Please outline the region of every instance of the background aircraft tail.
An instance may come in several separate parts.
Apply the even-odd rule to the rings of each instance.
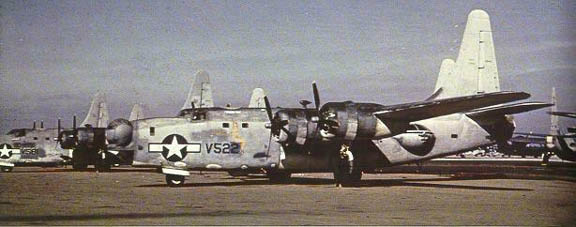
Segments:
[[[500,91],[500,86],[491,28],[489,16],[484,10],[474,10],[469,14],[456,63],[449,59],[445,59],[442,64],[436,85],[435,92],[442,87],[442,91],[437,98],[445,98]]]
[[[144,112],[142,104],[138,104],[138,103],[133,106],[133,107],[128,120],[131,121],[132,121],[145,118],[144,116]]]
[[[559,120],[557,115],[551,114],[550,115],[551,124],[550,126],[550,130],[549,134],[552,135],[559,135],[560,128],[559,127],[558,122]],[[552,88],[551,98],[551,102],[553,105],[551,108],[552,113],[557,111],[557,105],[556,107],[557,101],[556,93],[555,91],[555,87]]]
[[[265,92],[262,88],[255,88],[252,92],[252,93],[249,105],[248,107],[251,108],[265,108],[265,104],[264,100]]]
[[[92,127],[105,128],[108,126],[109,116],[108,108],[107,108],[105,96],[103,93],[97,93],[92,100],[90,108],[86,117],[82,123],[81,123],[80,127],[83,127],[88,124],[92,126]]]
[[[192,108],[192,103],[194,103],[194,108],[201,108],[214,107],[212,96],[211,84],[210,83],[209,74],[204,71],[198,71],[195,76],[195,80],[192,85],[185,103],[181,109],[187,109]]]

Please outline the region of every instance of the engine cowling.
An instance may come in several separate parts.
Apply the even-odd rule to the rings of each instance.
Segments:
[[[436,139],[435,134],[423,126],[417,125],[412,125],[414,128],[406,131],[406,132],[392,137],[405,149],[411,153],[418,155],[423,156],[429,153],[433,149]]]
[[[301,145],[305,144],[308,139],[319,139],[319,130],[317,124],[318,115],[314,109],[284,109],[276,112],[274,119],[282,125],[280,128],[274,129],[273,133],[276,141],[282,144],[286,144],[295,143]]]
[[[106,146],[106,134],[105,128],[94,128],[88,125],[84,128],[79,128],[71,130],[60,132],[62,133],[58,136],[62,139],[61,144],[62,149],[74,149],[80,147],[90,149],[104,149]]]
[[[343,139],[347,140],[362,139],[379,139],[393,136],[405,132],[409,127],[409,123],[405,122],[395,121],[383,122],[372,114],[382,108],[383,106],[379,104],[369,103],[356,103],[348,101],[349,102],[334,102],[325,104],[320,111],[321,125],[321,134],[324,139]]]
[[[130,121],[120,118],[121,119],[116,119],[110,122],[106,130],[106,138],[108,143],[108,147],[112,149],[119,147],[123,147],[127,146],[132,142],[132,138],[133,126]]]
[[[569,136],[562,136],[554,137],[555,150],[554,148],[554,150],[556,155],[560,158],[564,160],[572,161],[576,161],[576,135],[573,135]]]

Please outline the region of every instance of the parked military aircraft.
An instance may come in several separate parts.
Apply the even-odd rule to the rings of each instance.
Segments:
[[[425,101],[387,106],[373,103],[331,102],[321,105],[317,87],[313,83],[314,109],[305,108],[312,102],[302,101],[303,108],[271,108],[268,99],[264,97],[265,108],[236,108],[204,107],[202,102],[191,101],[189,106],[185,105],[177,117],[150,118],[131,121],[116,118],[108,127],[98,143],[107,145],[107,149],[134,152],[134,161],[160,167],[169,185],[174,186],[182,185],[190,170],[265,170],[272,181],[287,179],[292,172],[335,171],[335,177],[349,183],[359,180],[363,170],[421,161],[454,154],[480,146],[503,142],[510,138],[514,129],[514,123],[508,115],[546,107],[550,104],[532,102],[493,106],[495,105],[528,98],[529,93],[500,91],[489,18],[486,12],[476,9],[470,13],[457,61],[444,60],[434,94]],[[348,165],[344,165],[339,150],[349,146],[352,151],[346,153]],[[82,143],[81,137],[66,137],[77,143]],[[203,85],[201,91],[208,90]]]
[[[35,121],[32,128],[27,128],[13,129],[6,134],[0,137],[0,164],[3,172],[10,172],[15,165],[60,165],[72,161],[74,166],[73,153],[70,149],[64,149],[58,146],[58,135],[61,128],[60,120],[58,120],[58,128],[44,128],[43,122],[40,123],[40,127],[36,127]],[[104,94],[97,94],[93,99],[90,109],[86,117],[81,125],[93,125],[97,127],[107,125],[108,119],[108,112],[106,106]],[[76,121],[74,116],[74,127],[76,127]]]
[[[103,97],[100,102],[93,102],[86,120],[82,123],[82,127],[76,127],[74,118],[74,127],[69,130],[58,130],[58,136],[56,141],[60,143],[61,148],[72,150],[72,165],[74,169],[85,169],[90,165],[94,165],[97,170],[102,171],[108,170],[112,165],[119,164],[132,164],[133,152],[122,151],[118,151],[111,149],[107,149],[106,143],[101,143],[105,137],[105,131],[106,127],[114,124],[114,122],[108,123],[108,111]],[[130,114],[129,120],[137,120],[144,117],[142,106],[135,103]]]
[[[556,106],[551,106],[552,110],[549,112],[551,119],[551,125],[549,134],[529,133],[515,133],[516,136],[510,139],[510,145],[502,147],[499,151],[505,154],[514,155],[525,155],[528,153],[532,155],[541,155],[543,159],[543,164],[547,164],[551,155],[556,154],[560,159],[571,161],[576,161],[576,127],[568,127],[566,132],[563,132],[560,128],[558,122],[558,116],[572,118],[576,118],[576,113],[570,112],[558,112]],[[553,88],[551,98],[553,104],[557,103],[555,88]]]

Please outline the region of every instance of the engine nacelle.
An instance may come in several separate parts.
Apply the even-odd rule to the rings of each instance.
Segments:
[[[436,139],[434,134],[430,130],[426,129],[421,126],[415,126],[416,128],[411,130],[407,130],[406,132],[392,137],[405,149],[411,153],[423,156],[429,153],[433,149]]]
[[[576,138],[573,134],[570,138],[570,136],[564,136],[566,135],[562,136],[554,137],[555,147],[554,151],[556,155],[560,158],[564,160],[572,161],[576,161]]]
[[[393,121],[383,122],[372,114],[384,107],[380,104],[368,103],[354,103],[349,101],[347,102],[334,102],[325,104],[320,111],[321,117],[323,124],[321,134],[323,138],[328,139],[338,138],[347,140],[362,139],[379,139],[393,136],[405,132],[409,127],[408,122]]]
[[[86,149],[106,149],[106,134],[105,128],[94,128],[88,125],[84,128],[79,128],[72,130],[62,131],[59,136],[61,139],[61,148],[66,149],[75,149],[79,147]]]
[[[311,109],[285,109],[277,112],[275,118],[278,122],[283,122],[282,128],[278,128],[276,132],[273,132],[276,141],[283,144],[295,143],[301,145],[302,145],[309,139],[319,139],[319,129],[317,125],[317,114],[315,110]]]
[[[108,142],[108,147],[112,149],[118,147],[123,147],[129,145],[132,141],[133,126],[132,126],[131,122],[125,119],[120,118],[113,121],[109,124],[106,130],[106,138]]]

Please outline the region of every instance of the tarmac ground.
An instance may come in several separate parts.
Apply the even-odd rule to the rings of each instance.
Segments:
[[[573,225],[576,221],[576,166],[572,163],[552,163],[544,168],[535,162],[516,162],[506,163],[485,161],[469,162],[445,160],[425,163],[419,167],[415,165],[407,165],[383,169],[381,174],[364,174],[362,183],[356,187],[338,188],[333,184],[332,173],[317,173],[293,174],[293,179],[287,184],[270,184],[264,176],[231,177],[225,172],[192,172],[183,188],[170,188],[166,186],[164,176],[151,169],[123,167],[114,169],[110,172],[77,171],[67,168],[16,167],[12,173],[0,173],[0,225],[334,225]]]

